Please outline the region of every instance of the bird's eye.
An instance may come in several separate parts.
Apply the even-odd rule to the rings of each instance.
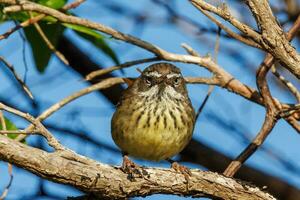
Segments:
[[[151,77],[146,77],[145,79],[145,83],[149,86],[151,86],[152,82],[152,81]]]
[[[174,85],[177,86],[178,86],[180,82],[180,78],[175,78],[174,81]]]

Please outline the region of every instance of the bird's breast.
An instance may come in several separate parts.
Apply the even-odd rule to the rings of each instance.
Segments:
[[[180,152],[184,148],[191,138],[193,129],[193,117],[190,112],[186,112],[185,106],[177,102],[168,102],[163,99],[158,102],[151,101],[145,102],[143,100],[131,107],[120,107],[113,116],[112,125],[112,135],[115,142],[122,150],[130,155],[144,159],[155,160],[160,160],[172,157]]]

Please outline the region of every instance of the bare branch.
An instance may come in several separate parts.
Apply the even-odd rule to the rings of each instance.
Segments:
[[[0,197],[0,200],[4,200],[6,197],[8,193],[10,187],[13,180],[12,168],[12,164],[8,163],[8,169],[9,175],[10,177],[9,182],[2,193]],[[2,110],[0,110],[0,121],[2,129],[1,131],[6,131],[7,129],[7,128],[4,116],[2,112]],[[7,136],[7,134],[4,135]]]
[[[11,72],[15,78],[21,86],[25,93],[26,94],[30,97],[28,98],[34,99],[32,94],[30,90],[27,86],[22,80],[16,72],[13,66],[9,63],[2,57],[0,55],[0,62],[1,60],[4,64]]]
[[[188,44],[184,43],[182,43],[181,46],[185,49],[187,53],[193,56],[200,57],[202,56],[195,50],[190,46]]]
[[[67,10],[73,9],[77,7],[86,1],[87,0],[75,0],[74,2],[67,4],[64,6],[63,6],[62,10],[66,11]]]
[[[40,134],[46,138],[50,146],[51,146],[56,150],[62,150],[67,149],[61,145],[58,140],[56,140],[54,136],[46,129],[40,121],[36,119],[32,116],[30,114],[26,113],[23,112],[8,106],[0,102],[0,111],[3,110],[19,116],[25,119],[31,123],[32,125],[32,131],[35,129],[37,129]],[[28,131],[27,129],[26,131]]]
[[[224,25],[220,22],[214,17],[207,12],[207,11],[203,9],[203,5],[202,4],[206,5],[210,5],[209,4],[203,1],[203,2],[200,6],[199,4],[200,1],[192,1],[192,4],[198,9],[208,18],[213,22],[219,27],[225,31],[230,37],[234,38],[239,41],[253,47],[257,48],[262,49],[262,47],[259,43],[255,41],[242,36],[236,33],[229,28]],[[226,15],[227,18],[229,11],[226,9],[225,10],[227,13],[228,14],[224,13],[224,17]],[[223,13],[224,11],[220,12],[216,12],[219,13]],[[212,8],[214,6],[207,6]],[[234,17],[230,16],[229,19]],[[216,8],[217,11],[220,8]],[[214,8],[213,10],[215,10]],[[246,26],[245,24],[244,26]],[[225,7],[225,4],[224,5]],[[211,9],[210,10],[211,12]]]
[[[257,43],[264,49],[273,55],[277,59],[293,74],[298,78],[300,78],[300,57],[296,50],[291,46],[276,19],[273,15],[270,7],[267,0],[259,1],[261,0],[248,0],[246,1],[249,7],[256,19],[257,23],[260,28],[261,34],[255,31],[250,27],[240,22],[231,15],[228,9],[226,4],[222,4],[220,7],[216,7],[202,0],[190,0],[192,4],[198,8],[203,11],[208,11],[213,13],[221,17],[230,23],[242,32],[246,36],[250,38]],[[210,19],[217,23],[215,19],[214,20],[210,15]]]
[[[189,184],[187,186],[184,176],[170,169],[148,168],[144,168],[150,176],[147,178],[136,178],[136,182],[132,182],[127,179],[127,174],[123,173],[119,168],[100,163],[86,158],[73,153],[63,151],[50,153],[16,142],[0,135],[0,159],[12,162],[13,164],[23,168],[43,178],[66,184],[71,185],[85,192],[93,193],[99,197],[113,199],[149,195],[158,193],[169,194],[173,194],[198,197],[200,196],[213,197],[218,197],[224,199],[230,199],[234,198],[241,199],[274,200],[275,198],[256,187],[251,186],[240,181],[225,177],[216,173],[209,172],[205,172],[198,170],[192,170],[192,175],[189,180]]]
[[[274,63],[275,61],[274,57],[268,53],[263,62],[260,66],[257,73],[257,85],[260,91],[260,93],[263,98],[264,104],[266,108],[266,113],[265,120],[261,129],[251,144],[249,144],[247,148],[233,161],[229,165],[225,170],[223,174],[230,177],[234,175],[240,168],[243,163],[259,148],[266,138],[270,133],[279,118],[280,114],[280,109],[283,109],[277,105],[272,97],[267,83],[266,77],[267,73]],[[300,25],[299,17],[294,25],[289,31],[287,35],[287,39],[290,40],[295,36]],[[299,133],[299,124],[292,119],[287,118],[287,120]]]
[[[66,65],[69,65],[69,62],[68,61],[62,53],[58,51],[52,43],[48,38],[40,26],[36,21],[35,23],[33,23],[34,26],[36,30],[41,37],[44,41],[46,45],[57,57],[59,59]],[[32,15],[33,14],[30,14],[31,18],[33,18]]]
[[[259,44],[260,44],[261,36],[261,35],[247,25],[239,21],[231,15],[231,14],[226,4],[222,4],[222,6],[216,7],[202,0],[190,0],[190,1],[193,5],[199,9],[208,11],[213,13],[217,15],[230,23],[236,28],[244,34],[245,36],[250,38],[255,42]],[[230,36],[230,32],[227,32],[228,30],[229,29],[224,29]]]
[[[40,133],[36,130],[31,131],[21,130],[0,130],[0,135],[13,134],[23,134],[27,135]]]
[[[19,24],[13,28],[3,34],[0,35],[0,40],[8,38],[11,34],[22,28],[24,28],[32,24],[36,23],[42,19],[46,16],[45,14],[42,14],[35,16]],[[86,0],[77,0],[69,4],[67,4],[61,9],[64,11],[78,7],[79,5],[85,1]],[[11,3],[14,1],[7,1],[3,3]],[[17,1],[14,2],[17,3]]]
[[[296,87],[288,80],[278,72],[274,64],[271,69],[271,70],[275,77],[276,76],[279,81],[280,79],[280,82],[284,84],[295,97],[298,103],[300,102],[300,93]]]
[[[223,174],[226,176],[232,177],[240,168],[243,163],[258,149],[268,136],[271,132],[277,121],[279,112],[274,102],[268,87],[266,77],[267,73],[271,67],[275,59],[269,54],[268,54],[259,69],[257,75],[257,84],[264,101],[266,109],[266,113],[265,120],[261,129],[255,138],[239,156],[233,161],[230,164],[226,169]]]
[[[271,9],[267,0],[248,0],[246,2],[255,17],[257,23],[260,28],[262,38],[262,43],[269,53],[270,53],[283,64],[283,66],[289,70],[293,74],[298,78],[300,78],[300,57],[296,50],[292,47],[283,31],[278,22],[273,14]]]
[[[111,72],[117,70],[133,66],[134,65],[135,65],[143,63],[156,61],[160,60],[159,58],[155,57],[151,58],[137,60],[126,62],[117,66],[114,66],[107,68],[95,71],[92,72],[88,74],[85,78],[87,81],[91,80],[95,78]]]

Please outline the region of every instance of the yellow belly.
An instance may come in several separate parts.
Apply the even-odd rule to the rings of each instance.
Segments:
[[[191,133],[187,134],[179,133],[175,131],[162,131],[144,130],[139,129],[131,131],[131,134],[126,134],[121,140],[115,139],[116,144],[125,152],[132,156],[150,160],[156,160],[156,161],[164,159],[169,158],[179,153],[186,145],[190,139]]]
[[[164,108],[160,108],[160,110],[155,110],[150,107],[147,111],[141,109],[133,115],[131,111],[125,112],[127,108],[117,110],[112,119],[112,136],[116,144],[121,148],[123,152],[127,153],[132,156],[145,159],[158,161],[172,157],[182,151],[190,140],[192,135],[194,120],[192,116],[188,122],[183,122],[182,119],[191,117],[186,113],[180,113],[179,110],[174,110],[170,113],[169,109]],[[149,114],[153,114],[151,120],[148,119]]]

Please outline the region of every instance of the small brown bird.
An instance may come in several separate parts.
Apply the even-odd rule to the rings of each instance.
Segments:
[[[195,113],[189,98],[184,79],[179,68],[169,63],[159,63],[148,66],[136,80],[124,91],[117,109],[112,118],[111,126],[112,130],[112,137],[114,141],[123,152],[124,156],[122,168],[124,171],[129,172],[131,167],[137,166],[128,159],[127,155],[149,160],[159,161],[164,159],[170,161],[170,158],[182,151],[191,139],[195,122]],[[176,170],[185,171],[185,167],[173,163],[172,165]]]

